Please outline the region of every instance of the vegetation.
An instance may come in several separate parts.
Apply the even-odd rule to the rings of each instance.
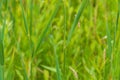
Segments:
[[[120,6],[120,0],[108,0],[110,1],[104,0],[0,0],[0,80],[120,80],[120,59],[119,61],[120,53],[120,40],[119,38],[120,34],[119,30],[120,30],[119,26]]]

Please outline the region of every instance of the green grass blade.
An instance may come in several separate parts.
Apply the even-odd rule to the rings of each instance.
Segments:
[[[4,68],[3,70],[4,66],[3,68],[4,64],[4,54],[3,43],[1,43],[3,41],[0,41],[0,76],[0,80],[4,80]],[[1,34],[1,33],[0,32],[0,34]]]
[[[4,80],[4,69],[2,65],[0,65],[0,80]]]
[[[120,0],[118,2],[118,6],[119,14],[120,16]]]
[[[55,72],[56,72],[56,69],[48,66],[42,65],[40,66],[50,71]]]
[[[33,21],[32,17],[33,13],[32,14],[33,8],[33,0],[30,0],[30,27],[29,28],[30,36],[28,36],[29,38],[30,48],[32,56],[33,56],[34,50],[33,43],[31,38],[32,32],[32,21]]]
[[[116,47],[116,35],[118,27],[119,16],[119,12],[118,10],[117,16],[115,29],[114,36],[114,47]]]
[[[115,28],[114,33],[114,43],[113,50],[114,48],[113,52],[114,50],[113,56],[114,54],[113,58],[114,56],[113,61],[114,65],[112,66],[114,67],[112,71],[113,71],[113,79],[116,79],[117,76],[117,79],[120,79],[119,75],[120,77],[120,70],[118,66],[119,66],[119,49],[118,51],[119,47],[119,42],[120,41],[116,42],[117,38],[116,40],[116,36],[118,33],[118,27],[119,23],[117,22],[119,22],[120,10],[120,0],[118,0],[118,10],[117,15]],[[116,72],[116,70],[117,70],[117,71]]]
[[[109,75],[110,77],[112,66],[112,46],[111,39],[111,35],[108,25],[108,20],[106,23],[106,27],[107,41],[107,46],[106,59],[105,70],[105,74],[104,75],[105,79],[108,79]]]
[[[29,48],[31,53],[30,59],[31,57],[31,79],[32,77],[32,58],[34,50],[33,52],[33,46],[31,38],[32,28],[32,7],[33,5],[32,4],[33,0],[30,0],[30,22],[29,31],[28,28],[27,20],[25,16],[24,9],[22,2],[22,0],[20,0],[20,4],[22,9],[22,14],[24,22],[26,32],[29,44]],[[27,75],[27,73],[26,73],[24,68],[24,73],[26,77],[24,78],[27,80],[28,80]]]
[[[3,25],[1,29],[0,27],[0,80],[4,80],[4,45],[3,47],[4,39],[4,32],[6,19],[4,19]]]
[[[36,54],[40,46],[43,39],[50,28],[51,26],[51,24],[58,11],[60,6],[61,0],[59,0],[53,13],[52,14],[52,15],[49,20],[47,25],[41,34],[39,38],[38,42],[35,52]]]
[[[111,57],[112,49],[111,36],[110,31],[108,26],[108,22],[106,26],[107,38],[107,45],[108,47],[106,56],[108,56],[106,57],[110,59]]]
[[[31,70],[30,71],[31,75],[30,73],[31,77],[30,75],[31,80],[33,80],[33,69],[32,71],[33,64],[32,66],[33,62],[32,64],[33,60],[33,58],[34,50],[33,43],[31,38],[32,34],[32,25],[33,21],[32,23],[33,19],[32,20],[33,16],[33,12],[32,14],[33,10],[33,0],[30,0],[30,20],[29,33],[30,31],[29,35],[30,33],[29,40],[30,47],[31,55]]]
[[[0,21],[1,19],[1,13],[2,9],[1,11],[2,8],[3,0],[1,0],[0,5]]]
[[[25,80],[29,80],[28,77],[25,66],[22,55],[21,57],[21,61],[23,69],[23,72]]]
[[[3,20],[3,25],[1,26],[0,27],[0,80],[4,80],[4,32],[6,21],[6,17],[5,15],[4,19],[2,19],[2,14],[1,16],[2,11],[1,13],[2,9],[3,0],[2,0],[0,4],[0,20]]]
[[[76,26],[82,13],[85,8],[85,7],[87,4],[88,0],[83,0],[80,7],[78,12],[73,23],[69,33],[68,36],[67,41],[67,45],[68,45],[73,33]]]
[[[20,54],[21,51],[19,42],[15,42],[17,43],[17,48],[20,58],[20,64],[21,62],[23,72],[24,80],[29,80],[25,66],[24,60],[22,59],[24,59],[21,53]]]
[[[62,80],[61,75],[61,71],[60,70],[58,57],[57,52],[57,48],[58,44],[57,46],[53,41],[53,36],[50,37],[50,42],[53,48],[54,52],[55,59],[56,69],[57,76],[57,80]]]
[[[3,67],[4,63],[4,52],[3,43],[1,43],[2,41],[0,43],[0,65],[2,65]]]
[[[3,40],[4,34],[4,27],[6,26],[3,26],[2,31],[0,28],[0,80],[3,80],[4,78],[4,72],[3,67],[4,69],[3,65],[4,67],[4,51],[3,42],[4,38]]]
[[[57,80],[62,80],[61,77],[61,72],[60,71],[58,58],[56,48],[58,47],[54,46],[54,52],[56,65],[57,76]]]
[[[116,20],[116,24],[114,34],[114,49],[116,46],[116,36],[118,28],[118,24],[120,12],[120,0],[118,0],[118,11]]]
[[[25,16],[24,9],[22,2],[22,0],[20,0],[20,5],[22,10],[22,14],[25,26],[26,34],[28,35],[29,30],[28,32],[28,26],[27,21]]]
[[[32,33],[32,20],[33,22],[32,18],[33,12],[32,14],[33,10],[33,0],[30,0],[30,29],[29,27],[30,31],[29,29],[30,33],[31,36]]]
[[[7,11],[8,8],[8,0],[4,0],[4,4]]]
[[[63,73],[64,79],[65,80],[66,80],[66,34],[67,22],[67,17],[66,10],[66,6],[65,1],[67,0],[63,1],[64,9],[64,48],[63,46],[64,54],[64,65],[63,70],[64,68],[64,75]]]

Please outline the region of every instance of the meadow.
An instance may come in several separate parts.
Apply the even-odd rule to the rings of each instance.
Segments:
[[[120,53],[120,27],[119,29],[120,23],[119,17],[120,15],[120,0],[0,0],[0,80],[120,80],[120,59],[119,61]]]

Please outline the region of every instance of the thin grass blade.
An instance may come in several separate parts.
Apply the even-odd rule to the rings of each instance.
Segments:
[[[108,78],[110,75],[112,67],[112,46],[111,39],[111,35],[108,25],[108,20],[106,23],[106,27],[107,41],[107,46],[106,59],[105,70],[105,74],[104,75],[105,79],[109,79]]]
[[[25,80],[29,80],[28,77],[25,66],[22,55],[20,55],[21,57],[21,61],[23,69],[23,72]]]
[[[118,28],[118,24],[120,12],[120,0],[118,0],[118,10],[117,14],[116,23],[114,34],[114,49],[116,46],[116,36]]]
[[[30,31],[29,29],[30,33],[31,36],[32,33],[32,20],[33,22],[32,18],[33,12],[32,14],[33,10],[33,0],[30,0],[30,29],[29,27]]]
[[[22,0],[20,0],[20,5],[22,10],[22,14],[24,22],[26,32],[27,36],[29,31],[28,30],[28,26],[26,17],[24,12],[24,8],[22,2]]]
[[[119,41],[117,41],[116,35],[118,35],[118,27],[119,23],[120,9],[120,0],[118,0],[118,10],[117,15],[115,28],[114,33],[114,41],[113,50],[114,48],[113,52],[114,50],[113,56],[114,54],[113,58],[114,56],[113,61],[113,68],[114,66],[113,71],[113,79],[116,79],[117,76],[117,79],[120,79],[119,75],[120,76],[119,62],[119,55],[120,57],[119,53],[119,49],[118,51],[119,47]],[[117,70],[117,71],[116,72],[116,70]]]
[[[57,53],[57,46],[59,46],[55,44],[53,40],[53,36],[51,36],[50,39],[50,44],[52,45],[54,52],[55,59],[56,69],[57,76],[57,80],[62,80],[61,75],[60,66],[59,65],[59,61]]]
[[[47,25],[41,34],[39,38],[37,47],[36,48],[35,52],[36,54],[40,46],[42,41],[44,38],[46,34],[49,30],[51,26],[51,24],[58,11],[60,7],[61,0],[59,0],[53,13],[52,14],[52,15],[49,20]]]
[[[6,20],[4,19],[3,25],[4,26],[0,27],[0,80],[4,80],[4,47],[3,45],[4,41],[3,43],[4,39],[4,34],[5,24]]]
[[[67,0],[63,1],[64,8],[63,6],[64,10],[63,8],[64,12],[64,48],[63,46],[64,54],[64,65],[63,70],[64,68],[64,75],[63,73],[64,80],[66,80],[66,33],[67,23],[67,19],[66,6],[66,2],[65,4],[66,1]]]
[[[0,80],[4,80],[4,53],[3,42],[2,44],[0,40]],[[1,34],[1,33],[0,32],[0,34]]]
[[[61,76],[61,72],[60,71],[58,58],[57,51],[56,52],[57,48],[58,47],[54,46],[54,52],[56,65],[57,76],[57,80],[62,80]]]
[[[82,13],[83,13],[83,9],[84,10],[86,5],[87,5],[88,0],[83,0],[80,7],[78,12],[72,25],[72,26],[68,35],[67,41],[67,45],[68,45],[73,33],[76,26]]]

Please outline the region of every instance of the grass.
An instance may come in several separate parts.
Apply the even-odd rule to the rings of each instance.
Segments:
[[[115,44],[112,44],[112,40],[110,30],[108,26],[109,26],[108,23],[108,19],[106,19],[107,21],[106,20],[106,25],[107,39],[107,44],[108,48],[106,54],[106,59],[105,72],[105,77],[103,78],[107,79],[111,79],[110,78],[114,80],[115,78],[116,80],[115,74],[114,76],[115,72],[114,74],[115,69],[113,68],[116,66],[114,66],[114,61],[117,62],[118,62],[118,63],[115,63],[115,64],[119,64],[119,62],[118,61],[118,58],[114,57],[115,55],[119,56],[118,53],[117,51],[116,53],[116,45],[117,47],[116,42],[116,35],[118,28],[119,12],[119,0],[118,1],[118,11],[117,15],[115,28],[114,31],[114,36],[113,43]],[[116,74],[119,75],[119,73]],[[107,76],[109,77],[106,77]]]
[[[68,38],[67,38],[67,42],[65,43],[65,45],[68,45],[71,39],[72,35],[77,24],[78,24],[79,19],[86,5],[87,5],[87,2],[88,0],[84,0],[84,1],[83,0],[80,7],[79,10],[76,16],[75,16],[75,20],[73,21],[72,27],[71,27],[70,32],[69,31]],[[66,64],[66,56],[67,55],[66,52],[64,52],[64,68],[66,72],[65,64]],[[64,13],[64,16],[65,16],[65,30],[66,30],[66,9]],[[66,79],[66,73],[64,72],[65,74],[64,75],[65,75],[65,79]],[[65,32],[65,35],[66,35],[66,32]],[[67,46],[64,46],[67,47]],[[65,8],[64,9],[65,9]],[[66,41],[66,40],[65,40]]]
[[[3,0],[0,3],[0,80],[90,80],[120,80],[120,67],[119,69],[120,64],[119,57],[120,49],[119,51],[120,45],[119,19],[120,11],[120,0],[114,0],[116,1],[110,0],[108,1],[102,0],[48,0]]]
[[[106,22],[106,28],[107,38],[107,42],[108,48],[106,54],[106,65],[105,72],[105,76],[108,75],[106,76],[110,75],[107,73],[111,73],[112,65],[112,45],[111,41],[112,43],[110,31],[108,27],[108,22]],[[106,77],[105,77],[105,79],[110,79]]]
[[[84,9],[87,4],[87,1],[89,0],[84,0],[81,5],[79,9],[78,13],[75,17],[75,19],[70,30],[69,34],[68,35],[67,44],[68,44],[71,38],[75,28],[78,23],[80,17]]]
[[[57,80],[62,80],[61,75],[59,64],[59,60],[58,62],[59,58],[58,60],[57,50],[57,46],[59,45],[55,45],[55,43],[53,41],[53,37],[51,35],[51,39],[50,42],[53,48],[53,50],[55,58],[56,68]]]
[[[28,29],[28,26],[26,17],[24,12],[24,8],[22,2],[22,0],[20,0],[20,3],[22,10],[23,19],[26,33],[26,37],[28,37],[28,40],[30,44],[30,50],[33,50],[32,49],[31,36],[31,32],[32,22],[31,18],[32,20],[32,13],[31,16],[30,21],[31,19],[30,29]],[[23,68],[24,72],[25,80],[28,80],[29,79],[26,71],[25,65],[23,60],[21,61]],[[32,67],[32,61],[31,62],[31,69]],[[31,51],[31,55],[33,55],[32,52],[33,51]],[[30,11],[31,13],[32,8]],[[31,73],[32,75],[32,70]],[[32,58],[30,59],[32,60]],[[21,57],[21,59],[22,59],[22,58]]]
[[[6,19],[5,16],[2,22],[2,23],[4,25],[0,26],[0,80],[4,80],[4,32],[6,23]],[[1,11],[2,9],[2,7],[3,1],[1,1],[0,8]],[[0,11],[0,21],[2,20],[2,16],[1,18],[2,13]]]
[[[3,25],[0,29],[0,60],[1,58],[0,63],[0,80],[4,80],[4,33],[5,25],[5,21],[4,19]]]
[[[63,73],[64,77],[64,80],[66,80],[66,34],[67,22],[67,17],[66,8],[66,4],[64,0],[63,2],[64,8],[63,6],[64,10],[63,8],[64,14],[64,48],[63,46],[64,54],[64,75]]]
[[[61,0],[59,0],[54,11],[51,16],[49,20],[47,25],[41,34],[39,39],[38,44],[36,48],[35,52],[36,54],[38,50],[44,37],[48,31],[51,25],[52,21],[56,15],[58,11],[60,6]]]
[[[4,72],[4,66],[3,68],[4,64],[4,49],[2,40],[0,40],[0,59],[1,57],[0,64],[0,79],[3,80],[4,80],[4,76],[3,78],[4,74],[3,76]],[[0,33],[2,34],[2,30],[0,30]],[[1,36],[0,34],[0,38],[2,38],[2,35]]]
[[[114,54],[115,56],[113,60],[113,67],[116,67],[114,68],[116,69],[113,68],[113,74],[116,74],[114,75],[113,75],[113,79],[116,79],[116,76],[119,80],[120,79],[119,75],[120,75],[119,71],[120,71],[118,68],[119,64],[118,66],[119,62],[119,59],[118,61],[119,58],[118,59],[119,54],[118,46],[119,47],[117,44],[119,44],[119,42],[117,42],[118,28],[119,30],[118,24],[119,26],[118,22],[119,24],[119,19],[120,11],[119,6],[120,8],[120,0],[118,0],[118,10],[116,20],[116,22],[114,34],[114,44],[113,48],[115,53]],[[118,70],[116,73],[115,71],[117,68]]]

